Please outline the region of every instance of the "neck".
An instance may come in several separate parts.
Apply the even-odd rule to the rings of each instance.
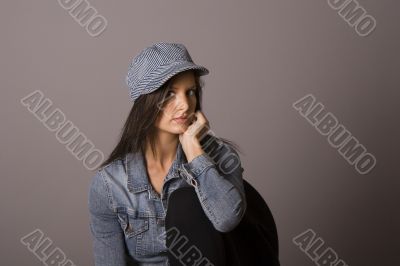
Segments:
[[[171,165],[174,160],[176,156],[177,149],[179,140],[178,135],[164,132],[159,132],[157,136],[156,141],[155,150],[156,156],[153,155],[150,144],[151,143],[147,142],[146,147],[145,157],[146,157],[147,164],[155,167],[165,169]]]

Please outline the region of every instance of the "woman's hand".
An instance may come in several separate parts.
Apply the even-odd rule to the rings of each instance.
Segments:
[[[210,127],[209,121],[207,119],[201,111],[198,111],[192,115],[194,116],[188,118],[192,120],[192,122],[188,127],[185,132],[179,135],[179,140],[185,153],[188,162],[190,162],[196,157],[204,153],[204,151],[201,146],[200,141],[201,137],[206,133],[207,133]]]

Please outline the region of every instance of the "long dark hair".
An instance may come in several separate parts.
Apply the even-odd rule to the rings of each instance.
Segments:
[[[167,96],[168,91],[172,84],[173,79],[170,78],[158,89],[151,93],[140,95],[135,101],[126,120],[121,133],[119,142],[109,156],[97,169],[101,168],[118,159],[122,159],[128,153],[144,152],[145,150],[147,141],[149,141],[153,154],[155,154],[157,128],[155,127],[155,123],[161,110],[157,104],[164,102]],[[195,111],[200,110],[201,112],[202,89],[204,85],[204,82],[196,70],[185,70],[188,71],[193,71],[195,78],[196,88],[195,92],[197,100]],[[230,140],[224,138],[218,137],[218,140],[225,143],[237,151],[241,151],[237,144]],[[208,134],[205,136],[217,138]],[[200,142],[203,144],[204,140]]]

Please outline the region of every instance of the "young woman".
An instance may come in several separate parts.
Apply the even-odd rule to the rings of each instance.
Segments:
[[[242,177],[243,169],[233,143],[224,139],[216,137],[210,133],[209,123],[201,109],[202,82],[201,76],[210,73],[207,69],[194,63],[184,45],[178,43],[154,43],[142,51],[132,60],[126,80],[130,90],[131,99],[134,103],[124,126],[120,140],[108,159],[101,165],[91,181],[89,192],[90,227],[93,238],[94,261],[96,266],[143,265],[223,265],[227,263],[223,240],[221,234],[229,232],[239,224],[245,212],[247,206]]]

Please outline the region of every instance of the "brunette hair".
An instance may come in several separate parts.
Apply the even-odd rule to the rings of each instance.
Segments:
[[[173,81],[173,77],[168,80],[158,89],[151,93],[140,95],[135,101],[121,131],[118,143],[109,156],[97,169],[101,168],[118,159],[123,159],[124,156],[129,153],[144,152],[145,150],[147,141],[149,141],[153,154],[155,153],[156,138],[157,128],[155,127],[155,123],[161,111],[158,104],[164,102],[167,96],[169,89],[172,85]],[[197,100],[195,111],[201,110],[202,90],[204,83],[199,74],[196,70],[185,70],[194,72],[196,88],[195,93]],[[235,150],[241,152],[237,144],[227,139],[207,134],[204,139],[203,136],[200,142],[203,146],[203,143],[208,142],[210,137],[216,138]]]

